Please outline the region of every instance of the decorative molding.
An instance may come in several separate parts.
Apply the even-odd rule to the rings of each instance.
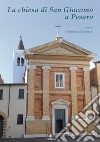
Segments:
[[[50,103],[53,105],[67,105],[67,107],[70,103],[69,102],[62,99],[58,99],[60,100],[57,100],[53,102]]]
[[[50,116],[42,116],[42,120],[50,120]]]
[[[70,67],[69,70],[73,71],[77,70],[77,67]]]
[[[71,93],[71,91],[67,91],[65,90],[63,91],[57,90],[53,91],[49,91],[50,96],[51,95],[57,93],[55,94],[59,94],[62,95],[60,94],[66,95],[70,95]]]
[[[90,71],[90,68],[89,67],[85,67],[84,66],[83,71]]]
[[[28,135],[24,134],[24,138],[28,138],[41,137],[47,137],[47,134],[32,134]]]
[[[54,78],[55,82],[55,88],[65,88],[65,73],[62,72],[58,73],[60,72],[55,72],[55,80]],[[56,86],[56,75],[62,75],[62,87],[58,86],[60,87]]]
[[[72,43],[65,41],[67,40],[62,40],[61,37],[58,37],[57,40],[55,40],[51,42],[38,46],[34,47],[36,48],[31,48],[30,50],[26,50],[26,56],[30,56],[28,55],[33,54],[35,55],[43,53],[48,50],[49,51],[53,48],[59,47],[57,46],[60,45],[62,47],[63,46],[66,50],[70,50],[73,54],[73,51],[76,56],[78,55],[81,56],[86,56],[86,57],[91,58],[87,56],[90,56],[92,55],[91,59],[92,58],[94,57],[92,52],[86,50]],[[61,41],[60,44],[59,43],[59,41]]]
[[[67,95],[71,95],[71,91],[69,90],[70,91],[63,90],[65,91],[61,90],[55,90],[53,91],[49,91],[49,95],[53,95],[57,94],[62,95],[60,94]],[[34,93],[37,94],[42,94],[43,92],[43,90],[34,90]],[[77,94],[80,95],[81,93],[83,96],[85,92],[83,91],[77,91]],[[100,85],[100,81],[99,84],[97,85]]]
[[[43,92],[43,90],[34,90],[34,93],[42,94]]]
[[[35,120],[35,117],[33,116],[27,116],[26,119],[26,121],[31,121]]]
[[[66,63],[66,59],[64,60],[60,60],[60,57],[59,60],[57,60],[52,57],[54,59],[52,60],[43,59],[41,60],[42,59],[37,59],[37,61],[35,60],[32,61],[33,64],[37,66],[46,66],[44,65],[49,66],[53,67],[51,66],[58,67],[69,67],[67,68],[72,67],[78,66],[76,67],[80,68],[84,68],[82,67],[87,66],[88,68],[89,62],[84,60],[84,61],[80,59],[78,60],[80,61],[74,60],[76,59],[72,60],[73,59],[69,60],[69,58]]]
[[[55,132],[55,109],[64,109],[65,111],[65,125],[67,125],[68,121],[68,108],[69,102],[66,101],[62,99],[58,99],[60,100],[57,100],[51,103],[52,105],[52,133],[54,136]]]
[[[42,68],[43,70],[48,69],[50,69],[50,66],[42,66]]]
[[[30,69],[36,69],[36,66],[31,64],[29,64],[28,67]]]

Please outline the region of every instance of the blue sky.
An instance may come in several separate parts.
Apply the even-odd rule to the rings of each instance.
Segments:
[[[59,24],[62,28],[59,28],[60,35],[66,40],[80,46],[81,47],[91,51],[97,54],[96,58],[93,61],[100,60],[100,47],[99,49],[100,43],[100,7],[99,9],[100,1],[98,0],[15,0],[0,0],[0,73],[2,76],[5,82],[8,83],[12,82],[13,73],[12,75],[13,68],[13,55],[12,57],[13,50],[16,50],[20,39],[20,35],[21,35],[24,43],[25,49],[27,49],[55,40],[56,36],[56,32],[57,30],[54,26]],[[93,9],[93,12],[64,12],[64,7],[68,7],[72,9]],[[93,19],[76,19],[76,17],[75,16],[72,20],[72,14],[75,14],[77,16],[93,16]],[[32,9],[34,10],[38,9],[38,12],[21,12],[22,7],[28,10],[28,9]],[[82,33],[79,31],[83,31],[86,30],[90,31],[90,33]],[[44,6],[48,10],[45,12],[41,12]],[[80,32],[71,33],[68,31],[78,31]],[[66,16],[68,16],[68,19],[65,19]],[[50,11],[50,8],[54,10]],[[58,10],[61,9],[61,11]],[[19,10],[20,12],[17,11]],[[11,12],[14,11],[16,12]]]

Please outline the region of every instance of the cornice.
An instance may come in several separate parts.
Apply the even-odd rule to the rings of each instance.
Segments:
[[[39,46],[37,46],[35,47],[25,51],[25,58],[28,59],[39,59],[44,60],[42,59],[49,60],[76,60],[87,61],[91,61],[95,56],[96,55],[91,52],[85,49],[80,47],[65,40],[60,40],[62,41],[56,40],[53,41]]]
[[[55,54],[52,55],[48,54],[44,55],[46,54],[28,54],[27,53],[26,58],[31,59],[35,60],[33,59],[37,60],[35,59],[40,59],[44,60],[42,59],[49,60],[58,60],[56,59],[61,60],[77,60],[86,61],[90,61],[94,58],[93,57],[89,57],[84,55],[85,56],[81,55],[61,55],[57,54],[59,55]]]
[[[60,40],[62,41],[57,40],[53,40],[55,41],[52,41],[48,43],[38,46],[37,46],[25,51],[26,54],[32,53],[36,54],[40,53],[39,54],[43,52],[48,51],[52,49],[54,49],[60,46],[61,47],[69,50],[70,51],[71,51],[76,54],[82,55],[83,54],[89,56],[87,55],[92,55],[93,58],[95,55],[96,54],[94,54],[90,51],[83,48],[72,43],[65,40]]]

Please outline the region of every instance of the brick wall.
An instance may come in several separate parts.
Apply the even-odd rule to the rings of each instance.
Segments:
[[[71,71],[67,68],[65,67],[61,68],[55,67],[51,67],[49,71],[49,104],[50,120],[50,132],[52,132],[52,109],[51,102],[55,101],[59,99],[64,99],[66,101],[71,102]],[[35,91],[37,91],[37,93],[35,93],[35,99],[34,103],[35,111],[35,118],[37,119],[41,119],[43,115],[43,92],[42,94],[43,88],[43,84],[42,86],[43,78],[43,72],[42,67],[38,67],[40,66],[36,67],[35,72]],[[84,78],[83,80],[84,76],[84,73],[82,69],[78,69],[76,72],[77,84],[77,89],[78,93],[77,97],[78,103],[78,112],[80,112],[84,106]],[[55,81],[54,78],[55,72],[60,72],[65,73],[65,86],[64,90],[63,88],[55,88],[55,83],[54,85]],[[71,113],[72,107],[70,103],[68,110],[68,121],[70,121],[71,117]],[[40,90],[41,92],[41,93],[39,92]]]
[[[37,66],[35,70],[35,90],[42,90],[43,84],[42,85],[43,79],[42,73],[43,75],[42,67],[38,66]]]
[[[35,118],[37,119],[41,119],[43,114],[43,98],[42,94],[35,94]]]

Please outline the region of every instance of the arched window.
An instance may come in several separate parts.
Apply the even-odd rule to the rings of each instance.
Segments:
[[[21,66],[25,65],[24,64],[24,60],[25,59],[21,58]]]
[[[17,60],[17,65],[20,66],[20,57],[18,57]]]

